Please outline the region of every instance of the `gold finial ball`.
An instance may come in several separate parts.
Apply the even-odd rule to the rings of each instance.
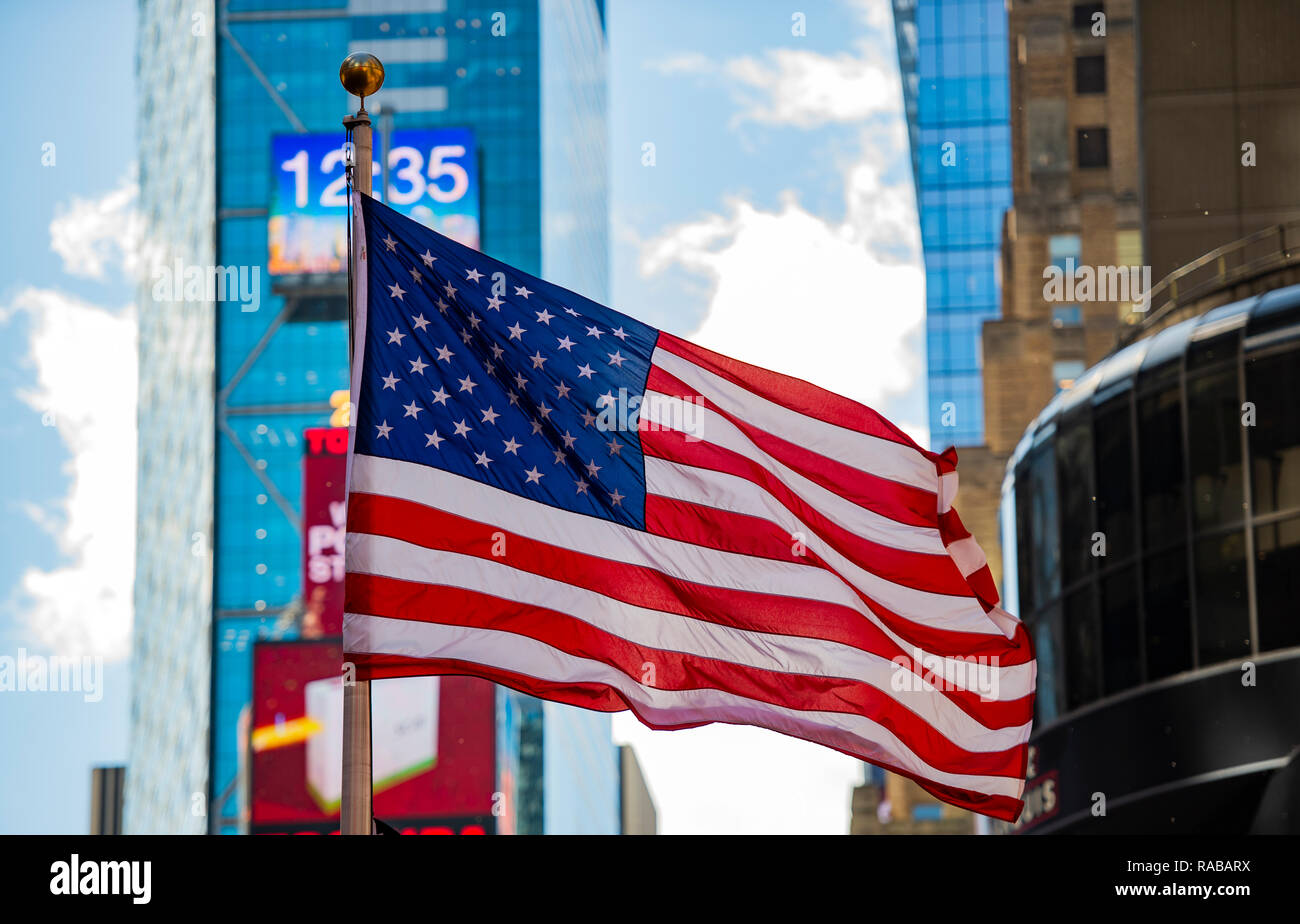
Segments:
[[[350,93],[363,99],[376,93],[382,86],[385,74],[383,65],[377,57],[370,53],[358,52],[349,55],[342,63],[340,70],[340,79],[343,85]]]

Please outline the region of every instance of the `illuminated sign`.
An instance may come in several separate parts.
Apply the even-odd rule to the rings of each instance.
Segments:
[[[496,829],[494,814],[496,689],[490,682],[468,676],[394,678],[371,682],[374,816],[403,833],[493,833]],[[262,642],[254,644],[251,724],[246,741],[250,771],[251,833],[330,833],[338,828],[341,791],[343,653],[340,639]]]
[[[343,134],[282,134],[272,138],[272,164],[273,190],[268,222],[269,272],[273,275],[344,272],[346,268],[347,153]],[[477,250],[480,246],[479,180],[474,135],[465,128],[394,130],[388,160],[388,183],[377,161],[373,166],[375,196],[396,210],[446,236]]]
[[[348,430],[341,427],[307,429],[304,433],[302,508],[303,604],[302,635],[309,638],[340,634],[342,629],[344,582],[344,551],[346,508],[346,458]]]

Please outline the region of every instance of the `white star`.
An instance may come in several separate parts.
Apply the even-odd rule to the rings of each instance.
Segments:
[[[432,252],[426,249],[426,252],[421,257],[427,267],[431,267],[437,258],[430,253]]]
[[[532,435],[540,434],[543,428],[542,425],[539,421],[533,420],[535,421],[531,421]]]
[[[526,470],[527,479],[525,484],[532,483],[540,484],[540,480],[543,475],[535,466],[532,469]]]
[[[483,274],[479,273],[476,269],[469,269],[465,280],[477,283],[479,279],[481,279]]]
[[[489,361],[485,363],[484,367],[489,376],[495,375],[495,365]]]
[[[614,365],[620,368],[625,359],[618,350],[613,354],[609,354],[609,364]]]
[[[533,356],[529,357],[533,364],[533,369],[541,368],[547,360],[538,349]]]
[[[489,310],[494,310],[499,312],[499,307],[504,301],[494,295],[487,300],[487,306]]]
[[[579,313],[569,307],[564,307],[563,310],[567,313],[574,317],[582,317]]]
[[[468,374],[465,378],[458,380],[460,387],[459,391],[464,392],[468,391],[472,394],[473,389],[477,387],[477,383],[473,382]]]
[[[486,452],[480,452],[476,454],[475,459],[476,464],[482,466],[486,469],[492,461],[486,454]]]
[[[433,392],[433,396],[435,404],[440,404],[445,406],[446,402],[450,396],[441,386],[435,391]]]
[[[586,467],[587,472],[590,477],[595,478],[602,466],[595,465],[594,458]]]
[[[626,340],[627,335],[621,326],[612,331],[613,334],[621,340]]]
[[[431,323],[421,314],[412,318],[415,329],[422,331]]]
[[[525,287],[521,286],[517,286],[515,289],[516,295],[527,299],[532,292]]]
[[[557,386],[558,397],[563,398],[567,397],[571,389],[566,383],[562,382]]]
[[[389,287],[391,297],[402,300],[405,290],[401,289],[400,284],[395,283]]]
[[[610,499],[612,504],[616,506],[621,505],[621,502],[624,496],[619,493],[616,488],[611,494]]]
[[[579,371],[579,378],[590,378],[594,375],[594,371],[588,364],[584,364],[578,367]]]
[[[395,252],[397,242],[393,240],[390,233],[383,242],[385,244],[389,251]]]
[[[403,406],[406,412],[403,417],[410,417],[418,419],[418,413],[423,409],[416,404],[413,400],[411,404]]]
[[[554,460],[553,464],[559,464],[564,461],[564,450],[557,449],[553,450]]]
[[[508,392],[508,396],[509,402],[512,405],[516,405],[519,397],[517,393],[512,390]]]
[[[576,488],[575,494],[580,494],[587,493],[588,484],[584,480],[580,479],[575,482]]]
[[[426,448],[431,445],[436,449],[440,449],[440,443],[446,440],[442,437],[441,437],[435,429],[434,433],[426,434],[427,439]]]
[[[486,410],[482,412],[482,422],[494,424],[496,420],[500,415],[490,406]]]
[[[411,372],[416,373],[423,374],[423,370],[429,365],[425,363],[418,356],[415,360],[411,361]]]
[[[516,324],[506,329],[510,330],[510,340],[521,339],[522,335],[525,331],[516,321]]]
[[[584,411],[583,416],[584,426],[591,427],[598,417],[589,411]]]
[[[398,380],[396,378],[391,372],[387,376],[383,378],[384,386],[384,390],[391,389],[395,391],[395,386]]]
[[[519,373],[516,373],[514,379],[516,386],[522,390],[526,385],[528,380]]]
[[[597,407],[604,407],[613,404],[615,399],[610,391],[609,391],[598,397],[596,404]]]
[[[589,326],[587,329],[587,336],[594,336],[598,340],[601,338],[602,333],[597,327],[593,326]]]
[[[477,330],[479,326],[482,322],[475,314],[471,313],[469,317],[469,321],[473,329]]]
[[[444,290],[449,298],[453,298],[457,294],[457,290],[454,287],[449,281],[444,287]]]
[[[494,359],[500,360],[504,354],[504,350],[497,343],[493,343],[490,348],[493,355]]]
[[[554,409],[549,407],[544,401],[538,407],[539,412],[543,418],[549,420],[549,416],[553,411]]]
[[[541,323],[548,324],[549,326],[549,321],[554,318],[554,315],[550,314],[548,310],[544,308],[542,311],[536,313],[537,320]]]
[[[394,331],[388,332],[389,339],[387,343],[396,343],[400,346],[401,342],[406,335],[399,332],[398,328],[395,327]]]
[[[558,340],[558,349],[570,351],[575,343],[566,335]]]
[[[467,433],[471,431],[473,428],[467,425],[463,419],[454,425],[455,435],[459,435],[467,439]]]
[[[416,268],[412,267],[410,273],[416,285],[422,284],[422,275]]]
[[[507,453],[518,455],[517,450],[523,445],[514,440],[513,435],[509,440],[503,441],[505,447],[504,451]]]
[[[378,433],[376,438],[382,438],[387,439],[389,434],[393,428],[386,423],[386,418],[381,425],[376,425]]]
[[[436,305],[441,314],[446,314],[447,310],[449,306],[440,296],[437,300]]]
[[[454,354],[446,344],[436,350],[438,361],[445,361],[449,363]]]
[[[617,440],[611,440],[605,444],[609,449],[611,456],[617,456],[621,450],[622,446]]]
[[[577,438],[573,436],[566,430],[562,437],[566,449],[572,449]]]
[[[465,344],[469,344],[472,338],[472,337],[469,331],[463,328],[460,333],[460,337]]]

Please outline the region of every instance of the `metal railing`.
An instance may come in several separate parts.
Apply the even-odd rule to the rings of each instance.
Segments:
[[[1148,309],[1141,321],[1119,330],[1118,339],[1122,346],[1144,335],[1181,308],[1187,308],[1206,295],[1277,269],[1300,263],[1300,219],[1288,222],[1267,227],[1215,249],[1173,271],[1154,285],[1149,294]]]

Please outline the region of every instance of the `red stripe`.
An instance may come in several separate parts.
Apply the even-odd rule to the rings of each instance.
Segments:
[[[855,504],[901,523],[934,527],[937,523],[937,498],[935,492],[882,477],[827,457],[769,433],[719,408],[713,401],[658,367],[651,365],[646,388],[673,397],[698,401],[706,408],[728,420],[762,451],[815,483]],[[642,440],[652,426],[651,420],[641,420]]]
[[[656,346],[719,376],[748,391],[783,407],[834,425],[891,441],[915,450],[927,458],[934,458],[935,454],[922,449],[904,432],[869,407],[796,378],[735,360],[661,331]]]
[[[500,560],[491,553],[497,545],[496,532],[503,535],[511,567],[593,591],[623,602],[743,630],[835,642],[889,659],[906,658],[910,665],[912,652],[903,650],[873,622],[847,606],[804,598],[717,587],[681,580],[653,569],[601,558],[514,534],[496,525],[485,524],[407,500],[355,492],[351,496],[347,522],[352,532],[387,536],[427,548],[451,551],[488,560]],[[1024,724],[1032,719],[1032,695],[1009,701],[983,701],[975,691],[954,690],[940,692],[987,728],[999,728]],[[939,655],[996,657],[1003,668],[1023,663],[1028,647],[1017,648],[1000,636],[934,632],[957,652],[940,651],[912,637],[907,640],[924,650]]]
[[[998,776],[1015,776],[1022,745],[995,752],[976,752],[962,748],[886,692],[858,680],[775,671],[702,656],[640,645],[562,612],[477,591],[363,574],[347,575],[346,612],[429,623],[501,631],[525,636],[572,656],[606,664],[636,682],[651,664],[655,681],[644,685],[670,691],[711,689],[798,711],[820,711],[865,716],[889,730],[923,760],[940,771]]]
[[[980,601],[986,611],[997,605],[1000,599],[990,570],[986,564],[965,578],[972,592]],[[946,547],[952,543],[971,536],[960,519],[954,506],[940,516],[939,521],[940,534]]]
[[[734,475],[759,485],[814,533],[847,558],[871,573],[897,584],[939,594],[966,597],[975,596],[948,553],[926,553],[902,550],[858,536],[826,517],[767,469],[742,455],[708,442],[690,440],[679,430],[644,431],[641,435],[643,453],[647,456]],[[789,534],[770,521],[756,517],[746,517],[747,522],[790,540]],[[700,507],[705,511],[719,508]]]
[[[620,692],[603,684],[583,683],[555,683],[484,665],[450,659],[422,659],[393,655],[347,652],[344,657],[356,666],[358,679],[367,680],[406,676],[455,675],[480,677],[542,699],[605,712],[631,710],[643,724],[653,729],[666,731],[698,727],[713,723],[706,721],[666,725],[650,721],[625,700]],[[915,781],[927,791],[950,804],[1011,822],[1018,818],[1023,805],[1021,800],[938,784],[880,759],[878,752],[863,748],[847,736],[822,739],[811,734],[801,735],[779,729],[784,734],[832,748],[856,759],[864,760]],[[1023,769],[1016,775],[1023,778]]]

